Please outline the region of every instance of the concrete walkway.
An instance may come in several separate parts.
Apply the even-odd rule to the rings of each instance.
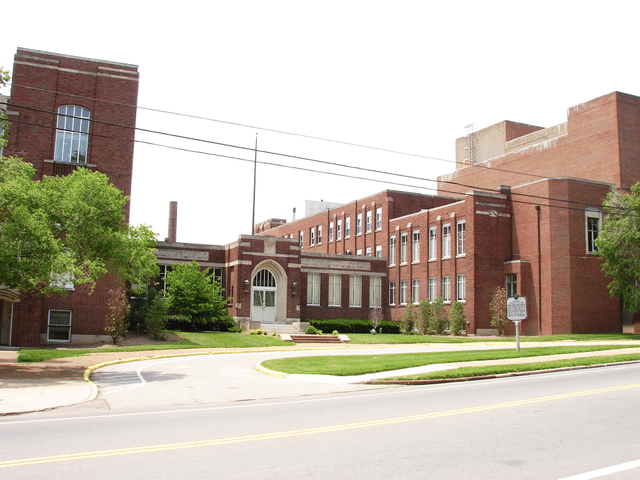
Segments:
[[[422,347],[427,351],[455,348],[452,344],[441,344],[421,345],[412,344],[408,345],[355,345],[332,347],[324,345],[306,345],[302,347],[277,347],[254,349],[189,349],[125,352],[101,352],[83,356],[65,358],[36,363],[17,363],[17,351],[0,351],[0,415],[5,415],[39,411],[86,402],[95,398],[98,393],[96,386],[88,380],[91,371],[107,364],[147,359],[180,356],[270,351],[345,350],[357,355],[358,350],[378,348],[392,348],[396,349]],[[349,383],[360,383],[370,380],[469,366],[542,362],[559,359],[608,355],[614,363],[616,354],[640,353],[640,347],[605,351],[587,352],[572,354],[477,362],[466,362],[443,365],[433,365],[352,377],[338,377],[323,375],[277,375],[293,381],[342,384]],[[513,345],[482,343],[482,348],[498,348],[513,347]],[[597,342],[570,342],[561,344],[570,345],[594,344]],[[468,348],[476,344],[457,344]],[[539,342],[527,346],[542,346]]]

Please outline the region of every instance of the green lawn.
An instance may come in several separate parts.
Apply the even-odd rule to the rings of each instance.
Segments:
[[[271,370],[291,374],[317,374],[342,376],[359,375],[434,364],[530,357],[559,354],[607,350],[635,347],[638,345],[609,345],[607,346],[577,346],[555,347],[538,347],[522,349],[519,353],[516,349],[501,350],[464,351],[394,354],[302,357],[270,360],[262,362],[263,366]]]
[[[457,336],[410,335],[392,334],[379,334],[373,335],[365,333],[361,334],[347,334],[350,339],[352,344],[401,344],[424,343],[476,343],[499,342],[516,342],[515,337],[487,337],[479,336],[475,337]],[[563,335],[537,336],[520,336],[521,342],[543,342],[566,341],[603,341],[636,340],[640,341],[640,335],[636,334],[581,334]]]

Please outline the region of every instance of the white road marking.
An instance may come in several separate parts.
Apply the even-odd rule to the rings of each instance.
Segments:
[[[636,468],[640,468],[640,460],[636,460],[596,470],[564,478],[558,480],[586,480],[593,479]]]

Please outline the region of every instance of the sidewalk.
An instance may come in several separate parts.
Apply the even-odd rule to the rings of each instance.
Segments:
[[[14,414],[39,411],[86,402],[95,398],[98,393],[97,388],[93,383],[85,380],[85,373],[89,367],[135,359],[147,359],[161,357],[200,355],[219,353],[234,353],[254,351],[303,350],[316,349],[329,350],[326,345],[306,345],[302,347],[285,347],[249,349],[187,349],[123,352],[99,352],[88,355],[51,360],[37,363],[17,363],[17,351],[0,351],[0,416]],[[309,375],[285,375],[289,380],[329,383],[359,383],[376,378],[381,378],[469,366],[544,362],[558,359],[605,355],[613,357],[617,355],[640,352],[640,347],[634,348],[537,357],[525,357],[517,359],[497,360],[428,366],[356,377],[340,377]],[[354,345],[347,347],[351,350],[377,348],[373,345]],[[388,344],[379,347],[389,348]]]

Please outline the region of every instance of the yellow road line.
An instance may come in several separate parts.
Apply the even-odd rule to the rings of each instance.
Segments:
[[[0,462],[0,468],[7,468],[61,462],[157,452],[185,449],[207,447],[229,444],[267,440],[350,430],[388,425],[439,418],[448,416],[482,412],[537,403],[626,390],[640,388],[640,383],[626,385],[547,396],[502,403],[408,416],[331,426],[289,431],[285,431],[208,440],[117,449],[61,455],[13,460]]]

